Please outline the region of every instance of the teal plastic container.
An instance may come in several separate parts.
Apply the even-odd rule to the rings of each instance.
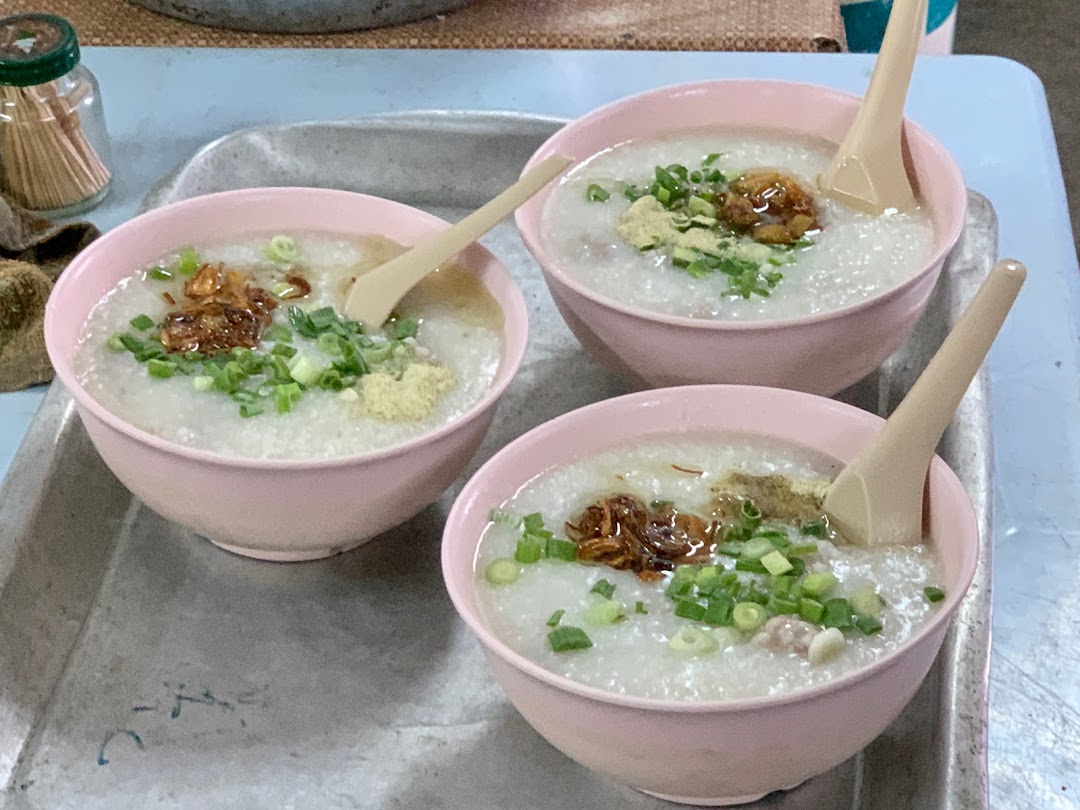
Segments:
[[[892,0],[841,0],[841,7],[848,47],[851,52],[876,53],[880,47],[892,5]],[[958,0],[929,0],[927,28],[921,52],[942,54],[951,53]]]

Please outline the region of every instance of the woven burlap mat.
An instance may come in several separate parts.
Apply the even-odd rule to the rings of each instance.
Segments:
[[[84,45],[215,47],[480,48],[790,51],[836,51],[844,47],[843,27],[837,0],[476,0],[459,9],[436,18],[388,28],[333,35],[270,35],[209,28],[160,15],[118,0],[2,0],[0,16],[31,11],[55,13],[72,21]]]

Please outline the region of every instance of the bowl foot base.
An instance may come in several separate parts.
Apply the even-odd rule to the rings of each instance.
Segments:
[[[754,794],[733,797],[709,798],[679,796],[653,792],[645,790],[640,790],[645,794],[669,802],[680,804],[707,807],[724,807],[745,804],[757,801],[767,794]]]
[[[255,549],[238,546],[208,538],[214,545],[224,550],[237,555],[254,559],[277,562],[297,562],[312,561],[327,558],[356,548],[365,543],[367,539],[357,541],[339,546],[323,548],[299,550],[271,550]]]
[[[641,793],[672,803],[705,807],[725,807],[743,805],[758,801],[770,792],[724,797],[696,797],[672,795],[645,790],[640,790]],[[801,782],[783,789],[784,790],[791,790],[798,786]]]

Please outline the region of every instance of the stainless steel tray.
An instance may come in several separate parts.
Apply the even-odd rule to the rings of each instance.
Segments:
[[[478,647],[452,609],[438,573],[439,530],[460,483],[420,516],[356,551],[315,563],[279,565],[236,558],[142,508],[106,470],[83,431],[66,390],[51,389],[0,492],[0,805],[5,808],[194,807],[452,808],[653,808],[667,805],[593,775],[551,748],[516,714],[486,673]],[[239,132],[208,146],[150,193],[146,207],[212,191],[255,185],[321,185],[390,196],[454,219],[510,183],[533,151],[561,122],[509,114],[430,112],[367,118],[349,123],[291,125]],[[992,487],[992,453],[986,377],[979,376],[940,448],[975,500],[983,539],[980,569],[936,664],[911,705],[885,734],[854,759],[793,791],[767,796],[757,807],[970,810],[987,806],[986,735]],[[628,390],[589,361],[561,321],[512,224],[505,223],[483,241],[513,269],[531,307],[530,351],[470,472],[505,442],[560,412]],[[986,199],[972,193],[966,232],[912,341],[876,373],[842,397],[884,415],[902,396],[990,266],[996,250],[996,219]]]

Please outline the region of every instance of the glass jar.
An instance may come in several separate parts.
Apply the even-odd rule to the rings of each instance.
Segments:
[[[108,194],[111,178],[111,153],[97,80],[81,63],[78,41],[73,27],[65,19],[52,15],[32,13],[0,19],[0,190],[19,207],[56,216],[66,216],[90,209]]]

